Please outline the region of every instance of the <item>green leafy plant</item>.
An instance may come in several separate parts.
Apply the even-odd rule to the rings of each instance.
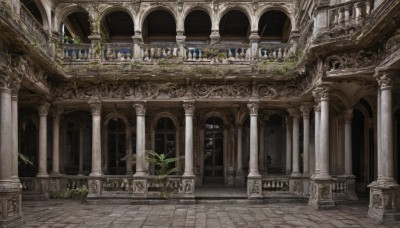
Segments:
[[[58,191],[50,192],[49,196],[50,198],[59,199],[65,199],[82,200],[86,199],[86,198],[88,194],[88,189],[84,184],[83,186],[75,189],[67,189],[60,191]]]
[[[175,157],[169,157],[170,154],[172,154],[172,151],[166,154],[163,153],[159,154],[154,151],[150,150],[145,151],[151,156],[145,160],[148,160],[146,161],[155,165],[155,171],[156,179],[160,182],[162,186],[160,191],[161,195],[165,198],[170,198],[172,195],[174,189],[170,186],[168,184],[168,176],[178,172],[180,170],[172,165],[177,161],[183,158],[185,156]]]
[[[33,165],[33,163],[28,157],[21,153],[18,153],[18,157],[20,162],[21,160],[24,164],[29,165]]]

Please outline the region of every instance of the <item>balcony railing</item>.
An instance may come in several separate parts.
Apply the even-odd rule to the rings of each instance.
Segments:
[[[48,51],[47,43],[49,34],[43,29],[43,27],[35,18],[23,4],[21,4],[20,14],[21,22],[25,25],[27,30],[36,38],[39,45],[44,48]]]
[[[363,18],[364,18],[371,13],[372,3],[370,0],[351,0],[344,3],[340,3],[336,5],[331,7],[328,12],[329,22],[329,27],[332,28],[340,26],[356,25],[361,23]]]
[[[295,52],[293,44],[269,44],[261,43],[258,47],[257,53],[251,53],[250,44],[239,45],[233,44],[229,45],[225,44],[215,45],[192,45],[188,44],[183,47],[185,51],[181,52],[177,44],[155,45],[138,45],[136,46],[132,43],[106,43],[97,45],[89,44],[61,44],[60,51],[58,57],[65,62],[76,62],[93,60],[108,63],[128,62],[132,61],[153,62],[157,62],[163,59],[182,59],[186,62],[201,62],[213,64],[222,64],[246,62],[250,62],[251,59],[255,60],[284,61],[293,56]],[[140,49],[140,51],[135,51],[135,47]]]

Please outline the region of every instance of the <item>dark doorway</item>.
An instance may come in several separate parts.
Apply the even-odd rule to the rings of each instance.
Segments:
[[[212,117],[207,120],[205,125],[204,140],[204,183],[224,183],[224,143],[223,122],[220,118]]]

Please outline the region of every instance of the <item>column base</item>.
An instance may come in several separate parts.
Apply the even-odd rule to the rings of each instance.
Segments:
[[[48,178],[49,176],[49,174],[45,173],[39,173],[35,176],[38,178]]]
[[[315,209],[319,210],[326,209],[330,209],[334,208],[334,204],[332,190],[333,180],[329,180],[311,179],[310,182],[310,195],[308,205]]]
[[[92,171],[89,176],[92,177],[100,177],[104,174],[100,171],[94,171],[96,172]]]
[[[61,174],[58,172],[52,172],[50,175],[50,177],[54,178],[55,177],[61,177]]]
[[[96,198],[100,196],[101,196],[102,190],[102,179],[98,177],[95,177],[91,176],[88,180],[88,194],[87,198]]]
[[[290,193],[294,194],[295,195],[299,195],[299,196],[303,195],[303,179],[305,179],[301,176],[296,176],[298,175],[293,176],[293,174],[291,177],[290,175],[289,189]]]
[[[370,201],[368,213],[368,217],[372,218],[378,221],[389,220],[400,220],[400,187],[397,183],[393,182],[390,183],[377,181],[372,183],[368,186],[370,189]]]
[[[2,206],[0,216],[0,227],[22,227],[25,223],[22,218],[21,203],[21,184],[8,181],[3,181],[5,182],[0,182],[0,205]]]
[[[258,199],[263,197],[262,194],[262,179],[261,175],[257,176],[251,176],[249,175],[247,179],[247,194],[249,199]]]
[[[140,175],[135,176],[136,174],[134,175],[133,184],[133,192],[132,199],[140,199],[147,198],[148,190],[147,181],[147,177],[145,176],[138,176]]]

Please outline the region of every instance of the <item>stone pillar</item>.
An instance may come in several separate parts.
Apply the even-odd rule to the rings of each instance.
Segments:
[[[15,82],[11,89],[12,98],[11,96],[11,103],[12,109],[11,107],[12,117],[12,170],[11,179],[19,183],[18,170],[18,152],[19,154],[18,145],[18,94],[20,87],[20,82]]]
[[[315,120],[314,133],[315,131],[315,169],[314,176],[320,173],[320,131],[320,125],[321,109],[320,104],[318,99],[317,104],[314,108]]]
[[[133,174],[132,167],[132,161],[133,157],[132,150],[132,126],[128,125],[126,129],[126,175],[131,175]]]
[[[141,31],[135,31],[135,34],[132,38],[134,42],[134,47],[133,52],[134,50],[133,56],[133,60],[136,61],[142,61],[142,50],[140,45],[143,43],[143,39]]]
[[[345,130],[345,143],[344,141],[345,147],[345,173],[342,177],[346,179],[346,194],[349,200],[354,200],[358,199],[357,195],[355,192],[355,177],[352,170],[353,169],[352,164],[352,125],[353,111],[354,110],[350,109],[344,112]]]
[[[264,171],[265,169],[264,157],[265,155],[264,137],[265,125],[263,118],[260,122],[259,127],[260,125],[259,134],[259,166],[260,170]]]
[[[102,176],[101,163],[101,118],[102,104],[100,100],[90,100],[89,103],[92,115],[92,169],[90,175],[90,176],[95,177]]]
[[[236,186],[243,186],[244,184],[243,162],[243,155],[242,136],[242,125],[238,125],[236,126],[237,132],[237,160],[236,179]]]
[[[184,36],[184,32],[182,31],[178,31],[177,33],[176,40],[179,50],[178,57],[183,60],[186,59],[186,53],[185,44],[186,36]]]
[[[59,171],[60,163],[60,137],[60,131],[59,127],[60,121],[60,115],[64,111],[56,108],[54,109],[53,110],[53,153],[52,160],[53,158],[52,165],[52,169],[51,176],[54,177],[60,176],[60,169]]]
[[[378,88],[377,97],[378,101],[377,99],[377,175],[378,179],[381,177],[382,171],[383,166],[381,162],[382,160],[378,158],[380,158],[382,157],[381,148],[381,109],[381,90],[382,89]]]
[[[47,170],[47,118],[48,112],[50,105],[49,103],[43,103],[38,106],[39,121],[39,155],[38,172],[37,177],[47,177],[49,176]]]
[[[259,58],[258,53],[259,55],[258,45],[260,38],[257,31],[252,31],[249,37],[249,38],[251,45],[251,59],[249,60],[258,60]]]
[[[194,101],[185,101],[183,105],[185,113],[185,167],[183,176],[194,177],[193,168],[193,123],[194,105]]]
[[[378,177],[377,181],[370,184],[370,202],[368,216],[377,220],[397,220],[400,216],[400,187],[394,178],[394,169],[393,137],[393,120],[392,97],[392,78],[396,75],[386,72],[379,76],[378,81],[381,90],[380,101],[380,118],[377,120],[380,121],[380,140],[380,153],[378,157]]]
[[[11,179],[13,172],[13,162],[11,162],[13,158],[13,136],[15,133],[13,130],[13,117],[12,104],[11,91],[12,79],[10,75],[5,75],[3,71],[0,71],[0,145],[0,203],[1,207],[0,212],[0,227],[19,227],[23,225],[21,207],[21,183]]]
[[[84,151],[83,143],[84,137],[84,126],[81,126],[79,130],[79,168],[78,175],[83,175],[83,169]]]
[[[292,128],[291,126],[292,124],[292,120],[290,116],[287,116],[286,119],[286,175],[290,175],[291,174],[292,160],[292,136],[291,138],[292,132],[291,133]]]
[[[292,164],[293,170],[291,174],[292,178],[294,176],[298,177],[301,176],[299,162],[299,125],[300,115],[297,110],[293,109],[289,111],[291,113],[293,121],[292,133],[292,137],[293,141],[292,148]]]
[[[321,104],[321,113],[319,137],[320,146],[320,157],[319,159],[321,164],[320,168],[320,172],[311,178],[310,183],[310,192],[309,205],[316,209],[326,209],[334,207],[333,196],[332,194],[333,180],[329,173],[329,86],[320,86],[315,89],[314,93],[316,97],[316,100],[320,100]]]
[[[258,165],[258,125],[257,120],[258,122],[258,118],[259,102],[252,102],[247,105],[249,110],[250,116],[250,160],[249,169],[247,193],[249,198],[258,198],[262,197],[261,181],[261,175],[259,174]]]
[[[308,106],[302,106],[301,109],[301,111],[303,119],[303,176],[307,177],[310,175],[309,166],[309,133],[310,129],[309,127],[310,123],[309,121],[310,111],[310,107]]]
[[[145,163],[145,117],[146,109],[143,101],[142,103],[136,103],[132,106],[135,108],[136,114],[136,130],[137,128],[136,137],[136,173],[133,175],[139,177],[143,176],[146,176]]]

